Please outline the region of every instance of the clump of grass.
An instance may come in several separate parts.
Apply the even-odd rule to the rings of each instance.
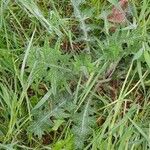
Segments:
[[[0,86],[0,149],[50,149],[59,150],[64,149],[68,150],[77,149],[86,149],[118,150],[128,149],[147,150],[150,148],[149,127],[150,111],[149,107],[150,105],[149,101],[150,97],[149,82],[150,57],[149,50],[149,11],[150,0],[144,0],[141,2],[130,1],[132,18],[127,26],[117,26],[115,33],[109,33],[109,22],[106,20],[101,20],[99,16],[104,11],[108,11],[111,5],[118,1],[110,1],[107,3],[103,1],[93,0],[88,1],[80,0],[76,1],[72,0],[61,4],[58,0],[49,2],[48,0],[36,1],[25,1],[21,0],[13,1],[2,1],[0,7],[1,16],[0,17]],[[71,45],[67,47],[67,53],[62,45],[68,43]],[[73,52],[77,46],[79,50],[77,54]],[[65,10],[66,6],[70,10]],[[82,45],[82,49],[78,43]]]

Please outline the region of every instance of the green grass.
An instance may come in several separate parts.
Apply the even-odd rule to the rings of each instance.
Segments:
[[[0,149],[13,150],[18,150],[23,149],[28,150],[36,149],[51,150],[107,150],[150,150],[150,49],[150,0],[130,0],[130,18],[127,24],[119,26],[118,25],[114,33],[109,31],[111,24],[106,17],[113,4],[117,4],[115,0],[103,1],[105,0],[41,0],[37,1],[29,0],[18,0],[14,1],[8,0],[1,0],[0,3]]]

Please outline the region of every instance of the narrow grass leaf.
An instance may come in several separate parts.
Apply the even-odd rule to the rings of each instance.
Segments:
[[[52,92],[51,88],[44,96],[35,106],[32,110],[35,110],[42,106],[49,98],[51,96]]]
[[[147,64],[150,70],[150,56],[148,52],[148,51],[145,50],[144,53],[144,57]]]
[[[21,80],[23,84],[23,79],[25,67],[26,63],[29,53],[32,43],[33,39],[36,29],[33,31],[33,32],[32,36],[30,40],[27,48],[25,52],[25,54],[22,65],[21,70],[21,76],[20,74],[21,78]]]
[[[131,118],[127,116],[128,118],[134,126],[139,132],[147,141],[150,145],[150,142],[148,136],[149,135],[146,135],[140,127],[131,119],[129,119]]]
[[[137,68],[139,76],[141,83],[142,86],[144,91],[145,91],[145,87],[143,79],[142,72],[141,62],[139,61],[137,61]]]

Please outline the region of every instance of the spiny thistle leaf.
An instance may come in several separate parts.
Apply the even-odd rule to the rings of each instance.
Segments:
[[[91,116],[89,115],[93,115],[90,113],[93,112],[93,111],[90,105],[90,101],[89,99],[87,103],[82,109],[83,111],[81,113],[77,114],[77,115],[74,119],[74,121],[75,125],[74,125],[72,130],[74,134],[75,141],[75,145],[77,149],[82,149],[84,147],[84,143],[88,138],[88,137],[90,134],[92,130],[91,131],[91,127],[95,125],[96,122],[94,118]],[[83,109],[84,107],[84,111]]]
[[[63,118],[65,114],[63,110],[62,109],[63,105],[65,105],[66,101],[64,101],[61,103],[52,110],[48,112],[43,113],[42,111],[39,111],[35,113],[34,117],[36,117],[32,124],[28,127],[28,132],[38,136],[41,140],[43,134],[45,133],[43,132],[47,132],[51,130],[52,129],[52,125],[53,125],[51,120],[50,119],[51,116],[55,116],[57,118],[63,116]]]
[[[29,71],[33,68],[34,62],[37,61],[36,72],[33,74],[38,78],[36,79],[40,79],[45,78],[46,81],[50,81],[53,95],[54,94],[56,94],[57,88],[62,86],[63,84],[66,88],[67,86],[67,79],[71,77],[72,75],[71,69],[72,67],[69,62],[69,60],[70,56],[66,54],[67,55],[62,55],[62,54],[59,49],[60,48],[54,47],[56,48],[50,48],[46,46],[44,46],[44,47],[36,49],[37,48],[33,48],[30,53],[28,64],[29,68]]]

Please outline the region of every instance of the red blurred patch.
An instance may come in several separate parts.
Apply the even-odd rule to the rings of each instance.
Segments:
[[[111,15],[110,13],[107,18],[108,20],[109,21],[113,23],[117,23],[118,24],[126,22],[126,12],[125,11],[128,7],[128,0],[120,0],[119,3],[119,4],[121,8],[121,9],[115,7],[115,5],[112,9]]]

